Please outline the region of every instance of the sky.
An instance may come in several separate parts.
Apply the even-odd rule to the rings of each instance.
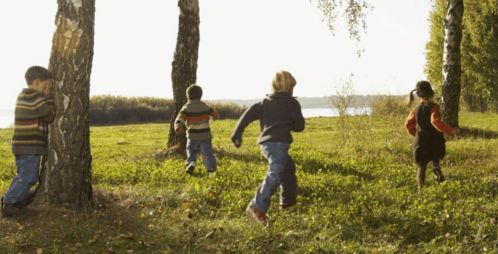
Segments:
[[[203,100],[260,98],[269,92],[271,80],[276,71],[289,70],[298,82],[293,94],[300,97],[324,96],[334,94],[351,77],[355,94],[408,94],[417,80],[424,79],[425,45],[429,37],[429,16],[431,0],[372,0],[373,9],[367,14],[367,28],[359,45],[349,38],[343,19],[339,16],[334,34],[329,30],[315,4],[309,0],[200,0],[200,41],[197,82],[204,90]],[[91,78],[91,95],[149,96],[171,98],[171,64],[175,47],[179,12],[176,0],[96,0],[94,60]],[[57,4],[55,0],[17,0],[0,2],[0,29],[2,36],[0,43],[0,113],[13,109],[17,95],[25,85],[24,72],[31,65],[48,66]],[[366,50],[360,58],[356,53],[358,49]]]

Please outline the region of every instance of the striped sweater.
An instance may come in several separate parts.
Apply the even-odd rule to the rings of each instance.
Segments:
[[[186,127],[187,133],[187,139],[195,141],[203,141],[212,139],[212,137],[209,125],[210,120],[216,120],[218,117],[218,113],[213,109],[200,100],[189,100],[182,108],[179,113],[175,121],[175,129],[177,129],[181,126]]]
[[[12,152],[16,155],[41,155],[45,154],[46,150],[48,134],[48,124],[54,120],[55,114],[55,108],[53,98],[50,96],[46,96],[39,92],[33,89],[27,88],[22,91],[17,98],[17,101],[15,111],[15,121],[14,132],[12,140]]]

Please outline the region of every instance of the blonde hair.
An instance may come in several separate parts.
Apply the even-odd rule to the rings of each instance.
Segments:
[[[296,84],[296,80],[295,79],[289,72],[285,71],[280,71],[275,74],[275,75],[272,82],[272,93],[281,92],[287,92],[291,94],[293,93],[293,89]]]

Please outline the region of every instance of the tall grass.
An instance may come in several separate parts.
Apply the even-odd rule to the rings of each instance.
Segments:
[[[371,105],[372,111],[372,115],[377,116],[395,116],[404,115],[408,114],[409,110],[408,106],[406,104],[406,98],[402,96],[383,95],[385,96],[380,96],[373,101]]]
[[[175,109],[173,100],[167,99],[148,97],[133,97],[111,96],[92,96],[90,103],[90,108],[89,112],[91,125],[110,125],[119,124],[142,123],[165,122],[169,122],[173,116]],[[225,103],[207,103],[220,113],[220,119],[235,119],[239,117],[246,108],[235,104]]]

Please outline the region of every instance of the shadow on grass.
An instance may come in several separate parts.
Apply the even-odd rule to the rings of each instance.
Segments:
[[[222,148],[220,149],[215,149],[215,156],[218,158],[228,158],[234,160],[248,162],[266,162],[266,160],[261,154],[257,154],[249,153],[251,154],[244,153],[246,154],[240,153],[236,153]]]
[[[498,138],[498,132],[490,130],[484,129],[474,128],[462,127],[459,136],[463,137],[464,138],[485,139],[494,139]]]
[[[344,176],[355,176],[363,180],[371,181],[375,178],[373,175],[359,170],[353,166],[350,165],[337,163],[338,162],[326,163],[322,162],[315,159],[302,159],[296,162],[296,163],[300,165],[302,169],[300,169],[304,172],[312,174],[329,173],[335,173]]]
[[[0,218],[0,253],[7,253],[56,253],[151,253],[164,249],[169,249],[167,239],[162,238],[166,232],[157,235],[150,227],[150,219],[143,215],[144,205],[129,197],[119,197],[113,194],[99,191],[94,196],[97,208],[92,211],[75,211],[60,207],[33,204],[25,214],[10,218]]]

